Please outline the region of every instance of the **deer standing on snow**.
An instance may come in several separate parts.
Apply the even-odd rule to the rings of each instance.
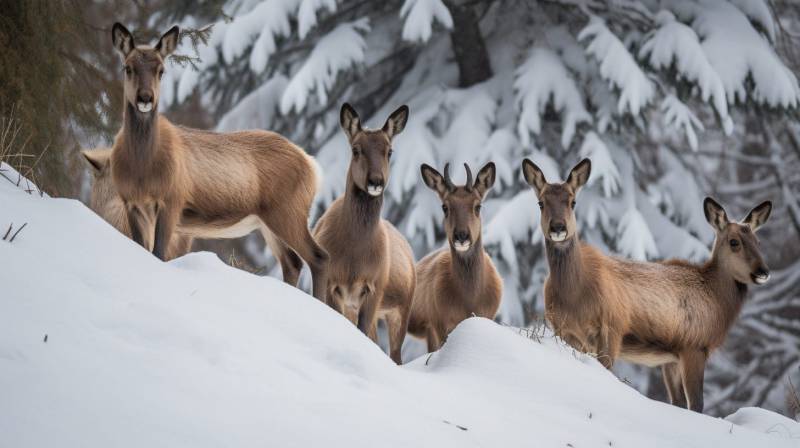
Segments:
[[[580,242],[577,234],[575,212],[575,199],[579,190],[589,179],[591,164],[587,158],[572,169],[565,183],[548,183],[540,169],[527,158],[522,165],[525,180],[537,191],[541,213],[541,225],[550,272],[545,282],[545,303],[546,315],[557,334],[579,350],[596,353],[601,363],[609,369],[618,357],[631,362],[652,367],[661,366],[666,387],[672,404],[702,412],[704,367],[709,354],[723,343],[744,302],[749,284],[763,284],[769,280],[768,269],[762,258],[755,233],[768,219],[772,206],[769,200],[757,206],[740,222],[731,222],[724,209],[710,197],[703,202],[704,213],[716,234],[710,259],[705,264],[693,264],[680,260],[657,262],[635,262],[607,256],[591,246]]]
[[[113,44],[122,57],[125,76],[123,126],[115,140],[111,157],[111,177],[126,210],[132,239],[145,247],[151,246],[144,238],[153,231],[153,253],[163,260],[178,222],[187,233],[214,238],[230,238],[261,230],[281,265],[284,281],[295,286],[304,259],[312,273],[314,297],[325,300],[327,253],[316,244],[309,231],[307,222],[310,206],[316,191],[315,163],[304,151],[279,134],[258,130],[227,133],[217,133],[176,126],[157,113],[161,77],[164,72],[164,60],[176,49],[180,30],[175,26],[164,34],[154,47],[135,45],[133,35],[118,22],[112,29]]]
[[[102,218],[130,239],[131,235],[125,207],[112,181],[110,173],[110,166],[111,148],[98,148],[89,150],[81,150],[82,155],[89,164],[93,176],[93,180],[89,203],[89,207]],[[190,251],[193,241],[192,236],[178,232],[171,240],[167,248],[165,259],[170,260],[182,256]],[[152,244],[154,225],[150,222],[146,222],[142,229],[150,233],[144,236],[144,240]],[[143,216],[145,220],[150,216]],[[152,246],[147,248],[152,251]]]
[[[384,191],[388,181],[393,138],[404,129],[409,113],[408,106],[402,106],[391,114],[381,129],[374,130],[362,128],[357,112],[346,102],[340,111],[340,124],[346,135],[352,150],[344,195],[335,200],[319,220],[314,231],[315,238],[329,254],[327,297],[329,305],[342,314],[373,340],[377,342],[376,319],[385,319],[388,331],[391,359],[400,365],[402,344],[404,340],[415,286],[414,260],[412,251],[407,241],[393,225],[380,217]]]
[[[418,262],[416,267],[417,285],[409,323],[409,332],[417,337],[426,338],[429,352],[438,350],[447,336],[461,321],[474,315],[493,319],[499,307],[502,293],[502,282],[489,255],[482,248],[480,206],[496,178],[494,163],[490,162],[479,171],[474,183],[469,166],[465,164],[467,175],[466,185],[456,187],[449,177],[449,164],[445,165],[443,176],[433,168],[425,164],[421,165],[421,174],[426,185],[437,193],[441,201],[444,215],[444,225],[449,245],[428,255]]]

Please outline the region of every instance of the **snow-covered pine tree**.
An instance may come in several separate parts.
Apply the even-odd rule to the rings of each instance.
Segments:
[[[713,236],[700,207],[705,194],[717,197],[735,217],[768,197],[775,202],[774,215],[762,235],[763,249],[775,272],[772,284],[754,290],[726,348],[713,356],[707,374],[707,410],[721,415],[748,403],[785,411],[787,377],[800,384],[800,265],[797,260],[800,244],[800,137],[796,45],[800,14],[790,2],[758,0],[623,0],[593,3],[578,0],[522,1],[413,0],[376,2],[353,0],[230,0],[222,6],[229,18],[219,18],[208,45],[199,47],[199,71],[174,66],[163,79],[163,102],[176,108],[194,97],[215,116],[218,129],[269,128],[288,135],[316,156],[326,175],[317,201],[322,209],[343,191],[349,151],[338,125],[338,108],[343,101],[354,103],[370,125],[404,102],[412,108],[408,127],[397,139],[384,214],[407,235],[419,257],[443,243],[440,211],[435,197],[419,182],[418,164],[468,163],[475,167],[491,159],[497,164],[498,182],[484,208],[485,239],[506,281],[500,321],[525,326],[539,316],[542,283],[546,273],[535,197],[519,176],[520,159],[530,156],[554,181],[583,156],[593,159],[592,182],[577,201],[582,238],[604,250],[640,260],[676,257],[702,262],[708,255]],[[637,375],[636,387],[661,390],[659,375]],[[199,27],[199,18],[185,14],[182,24]]]

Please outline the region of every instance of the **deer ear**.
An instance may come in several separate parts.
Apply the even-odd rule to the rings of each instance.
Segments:
[[[496,168],[494,162],[488,162],[478,173],[473,186],[480,195],[482,197],[484,197],[488,191],[493,185],[496,179]]]
[[[772,205],[771,201],[765,201],[754,208],[749,212],[747,216],[741,223],[749,225],[753,232],[757,231],[767,220],[769,217],[772,209]]]
[[[123,58],[126,58],[135,47],[134,39],[133,36],[128,29],[118,22],[112,26],[112,41],[115,48],[119,51]]]
[[[591,171],[591,162],[587,157],[578,163],[569,173],[566,183],[570,185],[576,192],[584,185],[588,182]]]
[[[100,174],[108,165],[110,160],[111,150],[107,148],[102,149],[84,150],[80,151],[82,155],[92,169],[94,175]]]
[[[393,112],[390,115],[382,129],[389,137],[391,139],[396,135],[403,131],[408,119],[409,113],[409,106],[403,105]]]
[[[729,222],[728,216],[722,206],[713,199],[709,197],[706,197],[703,204],[704,212],[706,218],[710,225],[718,232],[724,231]]]
[[[429,188],[437,192],[440,196],[444,194],[447,188],[443,177],[437,170],[430,166],[426,164],[422,164],[420,167],[420,171],[424,182]]]
[[[538,195],[547,183],[544,175],[540,168],[529,159],[525,158],[522,163],[522,172],[527,183],[535,189]]]
[[[358,115],[354,108],[348,103],[344,103],[341,108],[340,113],[340,125],[351,142],[356,134],[362,130],[360,120]]]
[[[174,52],[177,47],[180,35],[180,31],[178,26],[174,26],[162,36],[154,48],[161,54],[162,58],[165,58]]]

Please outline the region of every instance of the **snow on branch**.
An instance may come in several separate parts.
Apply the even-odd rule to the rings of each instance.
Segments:
[[[216,129],[219,132],[226,132],[244,129],[272,129],[277,113],[280,99],[288,82],[287,78],[282,75],[278,74],[247,95],[242,99],[220,119]]]
[[[645,42],[639,52],[639,57],[645,59],[656,70],[669,69],[674,64],[677,71],[677,75],[697,84],[700,90],[702,100],[707,103],[710,99],[719,116],[726,134],[730,134],[733,129],[733,123],[728,113],[728,106],[722,81],[718,73],[714,69],[706,57],[698,37],[690,27],[676,20],[675,16],[670,11],[661,11],[656,15],[656,20],[659,26]],[[696,149],[696,138],[692,138],[687,128],[687,138],[695,142],[691,148]]]
[[[426,42],[431,38],[433,23],[437,21],[448,30],[453,28],[453,20],[449,10],[441,0],[406,0],[401,8],[400,15],[405,18],[402,34],[402,38],[407,41]]]
[[[728,0],[739,9],[756,25],[760,28],[773,44],[776,39],[776,25],[769,6],[765,0]]]
[[[619,190],[620,178],[619,172],[606,145],[602,140],[595,132],[592,131],[587,133],[579,151],[581,156],[590,158],[592,162],[592,174],[590,178],[590,184],[598,179],[602,180],[603,193],[606,197],[610,197]]]
[[[748,99],[748,86],[752,82],[752,100],[772,107],[797,108],[800,91],[796,77],[791,70],[784,65],[772,47],[753,27],[744,13],[735,6],[723,0],[709,0],[697,8],[695,20],[691,24],[698,34],[703,39],[702,46],[709,61],[722,80],[729,103],[744,102]]]
[[[619,237],[617,244],[617,249],[625,255],[636,260],[646,260],[650,257],[654,257],[658,256],[658,250],[652,234],[642,214],[634,207],[634,206],[630,206],[620,219],[617,230]]]
[[[281,112],[286,115],[293,109],[299,112],[303,110],[308,102],[310,91],[315,90],[320,103],[324,104],[328,101],[327,92],[333,85],[339,72],[346,70],[355,64],[364,61],[366,46],[362,33],[369,30],[369,23],[367,18],[362,18],[355,21],[340,24],[329,33],[321,38],[301,67],[290,80],[281,100]]]
[[[222,55],[225,62],[231,64],[251,46],[254,38],[258,36],[251,53],[251,66],[256,72],[260,72],[266,64],[266,59],[275,49],[275,37],[289,35],[291,31],[289,19],[296,11],[299,4],[299,0],[267,0],[260,3],[250,11],[234,18],[232,22],[225,29],[221,44]]]
[[[331,13],[336,11],[337,5],[335,0],[302,0],[298,10],[297,18],[298,20],[298,34],[301,39],[305,38],[308,33],[317,23],[317,11],[324,7]]]
[[[541,130],[541,117],[550,101],[555,110],[561,113],[563,124],[561,143],[564,148],[568,148],[574,136],[577,125],[582,122],[591,122],[591,117],[585,108],[583,100],[574,80],[558,56],[549,49],[537,47],[532,49],[525,63],[516,70],[514,88],[516,92],[516,101],[520,109],[518,125],[518,131],[522,144],[527,147],[530,143],[530,133],[539,134]]]
[[[633,115],[637,115],[653,98],[655,94],[655,87],[636,62],[625,46],[607,27],[605,23],[601,18],[593,16],[588,24],[578,35],[579,40],[591,39],[586,51],[600,62],[600,75],[621,91],[617,107],[619,113],[629,112]]]
[[[682,131],[685,133],[691,149],[694,151],[698,151],[698,141],[695,129],[704,130],[704,126],[687,105],[682,102],[673,95],[667,95],[664,99],[661,105],[661,110],[664,115],[663,120],[666,129],[671,129],[677,131]]]

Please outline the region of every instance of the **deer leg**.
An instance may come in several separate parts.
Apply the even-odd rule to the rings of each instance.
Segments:
[[[409,313],[408,307],[393,310],[387,314],[385,319],[387,326],[389,340],[390,356],[393,361],[398,365],[402,364],[401,350],[407,330]]]
[[[358,328],[372,340],[377,343],[376,318],[378,306],[378,295],[375,291],[371,291],[364,301],[359,311],[358,320]]]
[[[129,205],[125,208],[132,240],[143,247],[149,250],[145,243],[141,225],[144,225],[144,217],[142,214],[140,209],[135,205]]]
[[[694,411],[702,413],[704,404],[703,395],[704,370],[707,357],[707,353],[702,350],[683,351],[679,355],[679,362],[680,370],[683,382],[683,387],[688,403],[688,408]]]
[[[327,279],[327,268],[329,257],[326,251],[319,246],[311,235],[307,226],[307,216],[287,208],[282,208],[259,214],[262,220],[271,232],[308,264],[312,274],[313,290],[313,295],[322,302],[326,302]]]
[[[671,404],[685,409],[687,406],[686,396],[683,389],[681,374],[678,363],[662,364],[662,374],[664,382],[668,395]]]
[[[431,325],[427,329],[427,338],[426,336],[427,344],[427,349],[429,353],[435,352],[440,346],[441,341],[435,329]]]
[[[169,260],[166,255],[167,249],[170,243],[178,218],[180,212],[180,208],[172,200],[159,205],[156,216],[155,233],[153,250],[153,254],[163,261]]]
[[[615,332],[608,324],[601,327],[599,338],[597,354],[599,362],[610,371],[619,354],[621,349],[621,338],[617,337]]]
[[[303,261],[295,252],[279,239],[272,234],[266,226],[262,226],[261,231],[263,237],[266,243],[281,266],[283,281],[292,286],[297,286],[298,281]]]

